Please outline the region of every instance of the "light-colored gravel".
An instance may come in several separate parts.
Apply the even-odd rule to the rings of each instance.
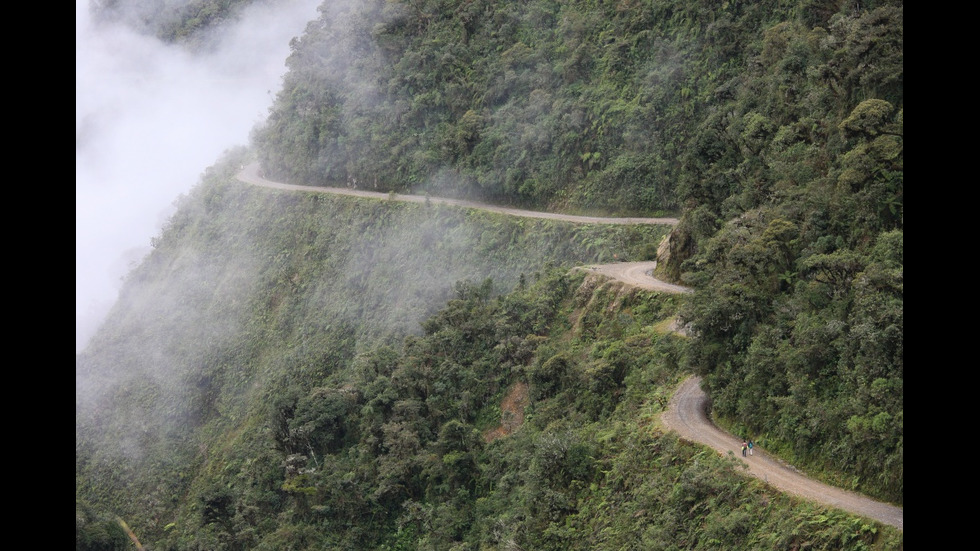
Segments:
[[[679,222],[677,218],[652,218],[636,217],[618,218],[582,216],[525,210],[498,206],[471,201],[414,195],[381,193],[351,188],[304,186],[271,181],[261,176],[258,163],[253,163],[243,166],[237,177],[240,181],[263,187],[286,190],[334,194],[386,200],[420,203],[439,204],[470,208],[522,217],[558,220],[579,223],[628,225],[645,224],[675,225]]]

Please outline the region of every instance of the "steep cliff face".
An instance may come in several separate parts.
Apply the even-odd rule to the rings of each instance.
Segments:
[[[695,251],[695,243],[684,228],[675,228],[662,238],[657,248],[657,265],[654,272],[657,277],[665,281],[679,285],[686,285],[681,277],[683,262],[692,256]]]

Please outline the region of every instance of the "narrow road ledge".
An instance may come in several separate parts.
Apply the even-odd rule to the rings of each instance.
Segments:
[[[645,218],[641,217],[619,218],[580,216],[503,207],[471,201],[415,195],[393,194],[344,188],[306,186],[289,184],[267,180],[261,175],[258,163],[251,163],[244,166],[237,176],[238,180],[249,184],[274,189],[343,195],[382,200],[390,200],[419,203],[440,204],[470,208],[528,218],[550,219],[585,224],[648,225],[677,225],[678,218]]]
[[[890,504],[876,501],[862,495],[815,481],[756,447],[753,456],[742,459],[748,467],[747,473],[782,491],[822,504],[838,508],[903,530],[903,509]],[[719,429],[710,420],[707,413],[707,396],[701,388],[699,377],[691,376],[679,385],[661,419],[667,428],[678,433],[682,439],[709,446],[725,456],[730,451],[740,454],[742,440]]]

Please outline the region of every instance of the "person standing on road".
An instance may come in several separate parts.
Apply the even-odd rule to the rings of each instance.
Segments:
[[[742,456],[746,458],[748,446],[746,441],[744,439],[741,448]]]
[[[753,441],[749,440],[747,445],[749,454],[750,456],[753,455],[753,449],[754,445]]]

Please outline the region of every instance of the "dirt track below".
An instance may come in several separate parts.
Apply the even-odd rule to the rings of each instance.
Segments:
[[[684,439],[709,446],[724,456],[731,452],[747,466],[747,473],[782,491],[811,501],[841,509],[903,530],[903,509],[890,504],[879,502],[858,494],[812,480],[791,466],[755,447],[752,455],[744,458],[740,457],[742,440],[721,430],[710,421],[707,411],[708,398],[700,386],[700,378],[692,376],[681,383],[674,393],[667,410],[660,417],[666,427],[676,432]]]
[[[577,269],[601,274],[639,288],[670,293],[689,293],[694,289],[665,282],[653,277],[652,273],[656,266],[656,261],[643,261],[641,262],[622,262],[581,267]]]

